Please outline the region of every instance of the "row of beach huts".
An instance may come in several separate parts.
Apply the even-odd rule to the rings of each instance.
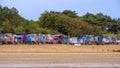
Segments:
[[[0,34],[0,44],[66,44],[81,45],[99,45],[103,44],[101,45],[106,44],[120,44],[120,39],[119,41],[118,37],[113,36],[109,36],[104,38],[102,36],[88,35],[81,35],[77,37],[71,37],[61,34],[52,35],[50,34],[27,34],[23,33],[19,34],[5,33],[7,34]]]

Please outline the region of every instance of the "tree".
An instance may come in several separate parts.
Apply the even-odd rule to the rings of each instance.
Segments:
[[[78,17],[77,13],[75,12],[77,11],[65,10],[61,13],[66,15],[73,18],[74,18]]]
[[[25,24],[26,24],[26,20],[18,14],[18,12],[16,8],[13,7],[13,8],[9,9],[8,7],[2,7],[0,6],[0,23],[1,24],[0,27],[2,28],[0,29],[2,32],[6,33],[6,32],[13,32],[13,33],[18,33],[18,31],[23,32],[24,31],[24,28],[26,26]],[[8,29],[11,29],[11,30]],[[10,28],[10,27],[12,27]],[[3,29],[3,28],[5,28]],[[11,31],[12,30],[12,31]]]
[[[13,7],[12,8],[4,7],[3,8],[0,4],[0,33],[7,33],[11,32],[14,33],[20,33],[24,32],[31,33],[49,33],[53,34],[58,33],[62,33],[66,35],[75,36],[79,36],[81,34],[92,34],[101,35],[105,33],[113,33],[117,34],[120,33],[120,18],[116,19],[112,19],[110,16],[106,15],[105,15],[102,13],[93,14],[91,13],[87,13],[83,16],[78,16],[76,12],[77,11],[65,10],[63,12],[49,11],[51,12],[46,11],[40,16],[38,21],[28,20],[19,15],[17,9]]]
[[[2,24],[2,25],[1,29],[2,28],[1,32],[4,33],[14,33],[15,31],[13,26],[10,21],[6,19]]]
[[[57,28],[56,27],[56,22],[55,22],[57,18],[59,15],[55,13],[51,12],[49,12],[45,11],[47,12],[43,13],[39,19],[39,22],[40,26],[44,27],[43,28],[47,27],[53,29]]]
[[[73,18],[68,16],[69,15],[55,13],[51,12],[47,12],[43,13],[39,19],[39,25],[40,23],[43,28],[47,28],[57,31],[57,32],[65,34],[65,35],[78,36],[81,34],[91,34],[93,30],[92,27],[93,26],[91,26],[87,23],[77,18]]]
[[[79,18],[82,19],[82,20],[88,22],[91,26],[92,24],[95,29],[96,27],[96,26],[102,28],[100,29],[104,32],[99,31],[101,32],[101,34],[107,31],[108,32],[117,32],[113,30],[115,30],[119,28],[117,28],[115,29],[114,24],[116,24],[116,21],[111,19],[111,17],[103,14],[104,13],[98,13],[95,15],[91,13],[88,13],[82,17]],[[113,27],[114,27],[114,28],[113,29]],[[95,31],[96,31],[97,30],[95,30]]]

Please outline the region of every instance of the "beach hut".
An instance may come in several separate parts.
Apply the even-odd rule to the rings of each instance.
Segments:
[[[32,44],[39,44],[39,36],[36,34],[28,34],[28,39],[30,43],[30,40]]]
[[[81,42],[80,37],[73,37],[69,38],[69,44],[76,45],[77,46],[81,45]]]
[[[114,36],[110,37],[112,38],[112,42],[113,44],[117,44],[118,42],[118,38]]]
[[[6,38],[5,34],[0,34],[0,44],[5,44],[7,37]]]
[[[32,36],[28,35],[27,36],[26,41],[28,44],[32,43]]]
[[[49,34],[47,34],[46,37],[46,43],[53,43],[51,44],[57,43],[56,40],[55,40],[53,35]]]
[[[4,39],[5,37],[5,43],[8,44],[14,44],[14,37],[12,33],[6,33]]]
[[[119,44],[120,44],[120,40],[117,36],[116,38],[116,43]]]
[[[101,44],[102,44],[102,39],[104,39],[100,36],[98,36],[98,42],[96,43]]]
[[[76,44],[77,42],[77,37],[73,37],[69,38],[69,44]]]
[[[90,44],[91,45],[95,44],[94,35],[89,35],[90,39],[89,45]]]
[[[60,34],[55,34],[57,35],[52,35],[52,36],[54,40],[54,44],[62,43],[62,39],[61,41],[62,35]]]
[[[85,35],[81,38],[83,39],[83,44],[87,44],[88,45],[90,41],[90,39],[89,35]]]
[[[46,43],[46,35],[44,34],[40,35],[38,37],[39,42],[42,43]]]
[[[84,44],[84,39],[82,38],[81,37],[80,42],[81,45]]]
[[[66,44],[68,43],[69,38],[66,36],[62,37],[61,38],[61,43]]]
[[[22,44],[23,43],[22,34],[15,34],[15,38],[14,36],[15,40],[16,38],[17,44]]]
[[[103,38],[102,41],[103,43],[107,44],[111,43],[110,42],[109,38]]]
[[[98,40],[98,36],[94,36],[94,40],[97,45]]]

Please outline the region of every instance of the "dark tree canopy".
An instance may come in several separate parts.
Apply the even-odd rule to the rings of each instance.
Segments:
[[[65,10],[61,13],[64,14],[70,17],[74,18],[78,17],[76,11],[66,10]]]

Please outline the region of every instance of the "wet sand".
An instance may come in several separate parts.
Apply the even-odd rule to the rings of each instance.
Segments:
[[[0,56],[0,66],[1,68],[6,67],[10,67],[14,68],[18,67],[22,68],[20,67],[24,68],[29,67],[27,68],[31,67],[36,68],[36,67],[38,68],[43,67],[48,68],[52,67],[50,68],[66,68],[70,67],[68,68],[84,67],[99,67],[104,68],[108,67],[112,68],[117,67],[119,68],[120,66],[120,54],[108,53],[109,54],[103,53],[99,54],[101,53],[1,53]]]
[[[0,68],[81,68],[79,67],[86,68],[92,68],[90,67],[99,68],[120,68],[120,53],[118,52],[113,52],[113,50],[119,50],[120,48],[120,46],[119,45],[115,45],[97,46],[81,46],[57,45],[58,46],[54,45],[2,45],[4,46],[0,46]]]

